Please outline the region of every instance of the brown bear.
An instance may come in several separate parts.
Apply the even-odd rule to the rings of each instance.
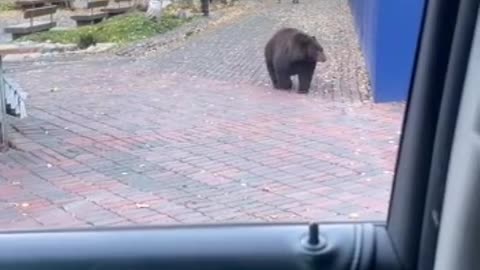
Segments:
[[[292,85],[291,76],[298,75],[299,81],[299,93],[308,93],[317,62],[326,62],[326,57],[322,47],[318,42],[315,36],[311,36],[295,28],[283,28],[274,34],[274,35],[268,42],[265,47],[265,58],[268,71],[274,88],[279,89],[291,89]]]

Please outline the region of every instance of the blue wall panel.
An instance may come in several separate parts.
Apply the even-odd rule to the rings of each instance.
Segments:
[[[350,5],[354,19],[355,28],[358,34],[358,39],[365,58],[367,69],[372,85],[375,102],[404,101],[407,97],[413,70],[414,60],[421,24],[423,12],[426,0],[349,0]]]

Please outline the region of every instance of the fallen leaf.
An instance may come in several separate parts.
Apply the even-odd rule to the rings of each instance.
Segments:
[[[30,204],[28,203],[22,203],[21,206],[22,208],[26,208],[30,206]]]
[[[151,206],[149,204],[143,203],[136,203],[136,207],[139,208],[148,208]]]
[[[357,219],[359,216],[359,214],[357,213],[351,213],[350,215],[349,213],[349,218],[353,219]]]
[[[267,192],[271,192],[271,189],[268,187],[263,187],[262,190],[263,191]]]

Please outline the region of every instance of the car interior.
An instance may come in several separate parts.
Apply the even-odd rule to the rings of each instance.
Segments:
[[[302,270],[376,269],[380,270],[413,269],[429,270],[479,269],[480,259],[476,254],[480,248],[480,211],[479,183],[480,127],[480,25],[478,0],[429,0],[426,4],[414,71],[405,115],[387,221],[324,223],[321,216],[309,223],[229,224],[77,229],[34,231],[15,231],[0,233],[0,269],[133,269],[137,270],[158,269],[192,270],[204,269],[253,270],[257,269]]]

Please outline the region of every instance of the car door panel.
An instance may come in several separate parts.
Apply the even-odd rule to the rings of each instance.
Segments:
[[[233,270],[278,269],[304,270],[313,269],[371,269],[375,252],[375,227],[370,224],[323,224],[319,226],[320,245],[312,246],[308,244],[309,228],[307,224],[226,225],[108,229],[92,230],[30,232],[8,232],[0,235],[0,269],[180,269],[184,270],[195,269],[226,269]]]

